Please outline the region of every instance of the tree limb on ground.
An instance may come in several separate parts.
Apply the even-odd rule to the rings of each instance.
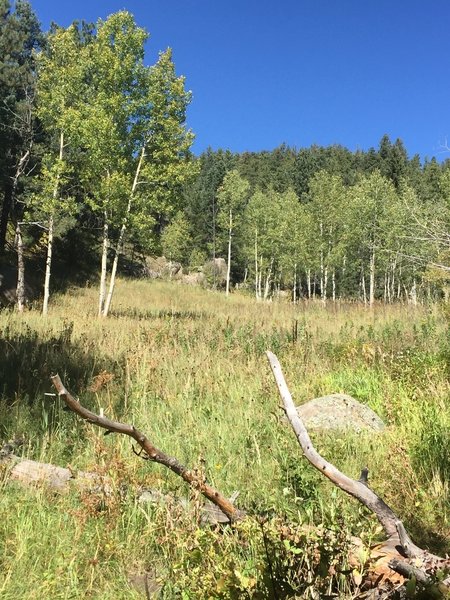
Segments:
[[[335,485],[358,500],[376,515],[388,538],[385,545],[386,549],[393,548],[397,556],[393,554],[389,563],[390,568],[405,577],[415,577],[416,582],[426,585],[435,586],[434,576],[439,568],[447,572],[450,568],[450,560],[436,556],[420,548],[413,543],[401,521],[392,509],[374,492],[367,486],[367,469],[363,469],[359,480],[351,479],[322,457],[314,447],[307,431],[298,413],[287,385],[278,358],[271,352],[267,350],[266,354],[275,379],[287,418],[292,427],[305,456],[309,462]],[[441,587],[445,588],[445,593],[450,592],[450,587],[445,580],[443,585],[439,583],[438,593],[443,594]]]
[[[178,475],[192,487],[197,490],[218,508],[232,522],[244,517],[245,513],[234,506],[234,504],[217,490],[205,482],[204,478],[194,470],[189,469],[180,463],[177,459],[166,454],[160,450],[141,432],[133,426],[112,420],[93,412],[82,406],[80,402],[72,396],[62,383],[59,374],[51,377],[52,382],[58,393],[69,409],[88,422],[105,429],[107,433],[117,433],[129,436],[137,442],[141,449],[138,455],[148,460],[164,465]]]

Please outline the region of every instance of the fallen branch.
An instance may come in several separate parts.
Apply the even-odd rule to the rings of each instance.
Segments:
[[[305,456],[312,465],[339,488],[354,497],[375,514],[382,526],[388,539],[383,547],[394,553],[389,563],[389,567],[400,574],[407,577],[414,575],[418,583],[425,584],[432,584],[430,577],[438,568],[450,569],[450,560],[436,556],[420,548],[413,543],[402,522],[391,508],[372,490],[368,486],[367,479],[368,469],[363,469],[359,480],[351,479],[322,457],[314,447],[307,431],[298,413],[287,385],[278,358],[271,352],[267,350],[266,354],[279,391],[287,418],[294,431]],[[423,569],[416,569],[415,565],[411,565],[403,558],[420,559]],[[450,590],[448,585],[445,590]]]
[[[104,429],[109,433],[117,433],[126,435],[135,440],[141,449],[138,456],[163,465],[178,475],[192,487],[197,490],[215,505],[232,522],[240,519],[246,516],[244,512],[236,508],[232,502],[211,486],[205,482],[203,477],[194,470],[189,469],[180,463],[177,459],[166,454],[153,445],[147,437],[134,426],[111,420],[101,415],[98,415],[82,406],[80,402],[72,396],[64,386],[59,375],[53,375],[51,380],[58,393],[59,397],[63,399],[67,407],[83,419]]]

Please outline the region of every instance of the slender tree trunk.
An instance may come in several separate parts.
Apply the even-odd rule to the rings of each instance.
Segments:
[[[333,267],[332,272],[332,297],[333,303],[336,302],[336,283],[335,270]]]
[[[2,209],[0,217],[0,254],[3,254],[5,250],[7,230],[9,218],[13,202],[13,197],[14,193],[13,189],[13,185],[10,181],[9,176],[5,186],[3,200]]]
[[[49,218],[48,225],[48,232],[47,253],[44,286],[44,296],[42,313],[45,317],[48,312],[48,305],[50,293],[50,282],[51,274],[52,258],[54,235],[54,213],[59,192],[59,175],[56,179],[53,192],[53,201],[54,206],[53,211]],[[60,132],[60,137],[59,160],[63,161],[64,139],[64,132]]]
[[[372,307],[374,306],[375,288],[375,250],[373,247],[370,259],[369,272],[370,276],[369,287],[369,306]]]
[[[233,228],[232,211],[230,207],[229,216],[229,225],[228,248],[228,255],[226,283],[226,296],[229,296],[230,286],[231,264],[231,256],[232,234],[232,226]]]
[[[51,265],[52,261],[52,257],[54,234],[54,217],[55,216],[51,215],[48,222],[48,233],[47,250],[46,265],[44,285],[44,296],[42,313],[45,317],[48,313],[48,306],[50,291]]]
[[[367,301],[366,287],[365,278],[364,269],[362,266],[361,273],[361,284],[360,282],[361,288],[362,296],[364,304],[366,305],[367,303]]]
[[[103,234],[102,245],[101,268],[100,287],[99,294],[99,298],[98,315],[101,316],[103,312],[106,294],[107,261],[108,249],[109,242],[108,235],[108,229],[107,212],[105,209],[104,213]]]
[[[324,264],[323,241],[323,225],[320,221],[320,245],[321,243],[320,250],[320,290],[322,302],[324,305],[326,302],[326,291],[324,291],[325,287],[324,278]]]
[[[16,296],[18,312],[23,312],[26,300],[25,295],[25,267],[23,245],[23,241],[20,218],[22,214],[16,214],[15,219],[15,242],[17,254],[17,279]],[[30,147],[25,152],[20,159],[17,166],[11,189],[11,208],[17,213],[21,213],[24,212],[15,210],[16,200],[16,192],[19,180],[27,165],[30,157],[32,144],[30,142]]]
[[[270,287],[272,272],[274,260],[274,258],[272,257],[269,269],[268,270],[265,283],[264,295],[264,299],[265,301],[268,299],[270,291]]]
[[[307,285],[308,299],[311,300],[311,294],[312,296],[311,289],[311,271],[308,267],[307,272]]]
[[[295,306],[297,302],[297,265],[295,262],[294,268],[293,287],[293,302]]]
[[[17,261],[18,272],[17,275],[17,286],[16,290],[17,304],[17,309],[21,314],[24,310],[25,304],[25,268],[23,248],[23,241],[20,221],[17,221],[16,228],[16,239]]]
[[[416,279],[414,278],[410,296],[411,296],[411,301],[413,305],[413,306],[417,306],[417,292]]]
[[[323,306],[327,305],[326,304],[327,298],[328,275],[328,266],[325,266],[325,267],[323,271],[323,276],[321,276],[321,288],[321,298]]]
[[[257,300],[259,299],[258,288],[258,231],[256,228],[255,233],[255,248],[254,246],[255,254],[255,295]]]
[[[212,212],[213,240],[213,259],[215,262],[216,256],[216,215],[215,202],[215,198],[213,194],[212,202],[213,214]],[[215,274],[215,270],[214,268],[214,272]]]
[[[345,254],[343,258],[342,273],[342,282],[340,288],[340,294],[339,296],[341,299],[342,295],[342,288],[345,283],[346,268],[347,258]]]
[[[261,300],[262,298],[262,271],[263,273],[262,264],[262,256],[260,256],[259,267],[258,287],[258,299]]]
[[[107,317],[108,315],[112,300],[114,289],[119,257],[122,247],[126,230],[128,217],[131,211],[134,195],[137,187],[142,166],[145,155],[145,144],[142,148],[134,179],[127,206],[126,212],[124,217],[115,251],[114,259],[112,268],[108,293],[103,310],[103,317]]]

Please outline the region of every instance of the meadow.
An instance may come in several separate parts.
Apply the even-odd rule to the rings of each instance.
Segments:
[[[370,544],[381,534],[376,518],[317,474],[303,458],[292,431],[287,427],[264,351],[269,349],[278,355],[296,404],[333,392],[347,393],[376,410],[388,427],[378,435],[314,435],[318,450],[345,473],[357,479],[362,467],[368,466],[370,485],[396,510],[417,543],[443,555],[450,551],[449,477],[450,473],[450,413],[449,390],[450,340],[447,311],[441,306],[379,305],[370,310],[357,303],[330,303],[325,309],[320,303],[256,302],[252,297],[236,293],[227,298],[221,293],[169,282],[119,280],[110,318],[96,317],[96,288],[74,288],[53,299],[47,319],[35,308],[21,315],[9,310],[0,311],[0,440],[22,439],[20,453],[32,459],[111,476],[115,486],[109,496],[93,491],[58,494],[43,487],[24,488],[8,479],[8,468],[0,470],[0,595],[1,599],[140,598],[319,598],[334,593],[343,598],[356,597],[359,577],[366,565],[362,555],[359,568],[346,566],[346,550],[352,533]],[[234,526],[202,527],[199,516],[202,499],[179,478],[161,466],[138,459],[132,452],[129,438],[104,434],[65,410],[54,395],[49,377],[56,372],[85,406],[138,427],[160,448],[201,473],[226,496],[239,492],[237,505],[248,512],[250,518]],[[136,489],[156,489],[174,498],[165,504],[137,502]],[[158,592],[139,592],[130,584],[130,575],[149,572]],[[176,498],[187,499],[187,510]]]

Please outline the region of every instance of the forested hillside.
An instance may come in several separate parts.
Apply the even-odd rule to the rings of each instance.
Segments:
[[[341,146],[293,148],[284,145],[273,150],[235,154],[225,149],[208,150],[198,157],[190,152],[193,136],[186,123],[186,111],[192,96],[177,74],[170,49],[161,53],[155,65],[145,66],[144,47],[148,35],[127,12],[116,13],[96,24],[76,23],[66,29],[54,25],[48,33],[43,34],[28,2],[18,1],[13,9],[8,0],[2,0],[0,40],[0,248],[3,263],[17,264],[19,277],[16,293],[19,310],[26,300],[26,263],[39,274],[44,297],[43,312],[47,312],[51,286],[52,264],[59,275],[99,280],[99,313],[107,315],[121,256],[137,258],[147,255],[161,255],[194,270],[209,260],[222,256],[228,264],[227,291],[237,284],[264,300],[286,290],[291,298],[359,299],[367,303],[405,301],[447,294],[449,254],[450,188],[449,162],[409,155],[401,140],[383,136],[377,148],[353,152]]]

